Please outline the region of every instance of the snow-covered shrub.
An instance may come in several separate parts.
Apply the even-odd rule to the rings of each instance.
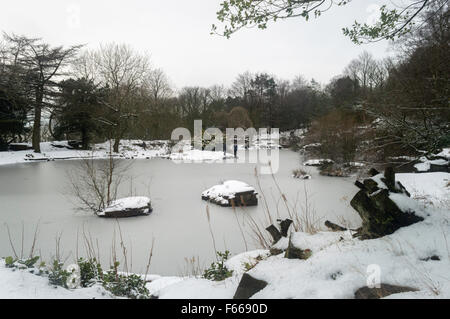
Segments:
[[[89,287],[93,285],[97,282],[101,281],[103,276],[103,272],[100,264],[95,258],[87,260],[83,259],[84,258],[79,258],[77,262],[79,268],[80,274],[80,283],[82,287]]]
[[[4,259],[5,261],[5,266],[8,268],[27,269],[33,268],[40,257],[38,256],[31,257],[27,259],[16,259],[10,256]]]
[[[216,252],[218,259],[217,257],[217,262],[213,262],[209,268],[205,270],[203,277],[210,280],[217,281],[221,281],[226,279],[227,278],[232,276],[233,270],[229,270],[225,265],[225,263],[228,259],[230,255],[230,253],[228,250],[224,252]]]
[[[118,262],[116,262],[112,268],[107,272],[103,274],[103,285],[106,290],[110,291],[113,295],[121,297],[125,297],[133,299],[146,299],[150,297],[150,294],[148,290],[145,285],[146,281],[139,276],[140,275],[132,274],[125,275],[118,272]]]
[[[68,288],[67,282],[71,273],[62,267],[65,265],[60,261],[56,259],[52,262],[52,266],[49,270],[48,276],[49,282],[51,285],[60,286],[66,288]]]

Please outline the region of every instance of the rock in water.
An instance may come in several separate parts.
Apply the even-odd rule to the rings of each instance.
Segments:
[[[244,273],[240,282],[233,298],[234,299],[248,299],[258,292],[265,288],[267,286],[267,282],[263,281],[264,280],[259,280],[253,277],[247,273]]]
[[[124,198],[113,201],[112,203],[101,212],[97,214],[99,217],[108,218],[122,218],[140,216],[144,216],[149,215],[152,211],[151,202],[148,197],[127,197],[129,198]]]
[[[367,179],[362,183],[356,183],[360,190],[351,201],[351,205],[359,214],[363,221],[362,226],[357,235],[363,239],[377,238],[391,234],[400,228],[423,220],[423,218],[418,216],[413,212],[403,212],[390,197],[390,193],[397,193],[402,194],[406,197],[410,196],[404,187],[399,183],[395,181],[395,174],[391,168],[387,168],[384,174],[379,174]]]
[[[214,186],[207,190],[202,193],[202,199],[209,201],[224,207],[239,206],[255,206],[258,204],[257,193],[255,189],[247,184],[240,181],[230,180],[222,183],[222,184]]]

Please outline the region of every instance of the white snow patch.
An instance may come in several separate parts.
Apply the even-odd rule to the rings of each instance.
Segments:
[[[5,267],[4,260],[0,260],[0,299],[102,299],[113,298],[101,285],[97,285],[87,288],[72,289],[72,290],[67,289],[50,285],[47,277],[40,276],[33,274],[26,270],[15,270]]]
[[[261,259],[267,258],[271,253],[267,250],[253,250],[236,255],[232,257],[225,262],[225,266],[230,270],[233,270],[233,275],[242,275],[246,271],[245,266],[246,263],[250,264],[254,264],[258,262],[257,258],[263,258]]]
[[[340,242],[347,239],[348,240],[352,238],[351,231],[346,231],[344,232],[319,232],[313,235],[306,233],[302,232],[292,233],[291,238],[292,244],[296,247],[304,250],[309,249],[314,253],[315,253],[327,247]]]
[[[450,187],[446,185],[450,182],[450,173],[440,172],[432,172],[428,173],[406,173],[396,174],[396,178],[411,194],[412,198],[427,202],[436,206],[450,207]]]
[[[425,157],[421,157],[420,159],[421,163],[418,163],[414,165],[414,166],[418,172],[426,172],[430,170],[432,164],[435,165],[448,165],[448,160],[441,159],[431,160],[430,160]]]

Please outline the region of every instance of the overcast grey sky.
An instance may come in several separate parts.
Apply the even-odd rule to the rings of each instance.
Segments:
[[[346,6],[333,8],[318,19],[313,19],[308,22],[298,18],[279,22],[270,26],[268,30],[248,29],[242,30],[229,39],[210,35],[211,24],[216,23],[216,14],[221,0],[74,0],[67,1],[54,0],[16,0],[3,3],[0,12],[0,30],[8,32],[41,37],[52,44],[75,44],[84,43],[91,47],[96,47],[100,44],[112,41],[129,44],[139,50],[149,52],[153,66],[162,68],[176,87],[200,85],[205,86],[216,84],[229,85],[238,74],[246,71],[257,72],[267,72],[285,79],[291,79],[300,74],[309,79],[314,78],[322,83],[341,73],[346,64],[364,50],[371,52],[376,58],[386,57],[388,45],[386,41],[369,45],[357,46],[342,34],[341,27],[350,26],[355,20],[366,22],[374,13],[373,8],[385,2],[378,0],[354,0]]]

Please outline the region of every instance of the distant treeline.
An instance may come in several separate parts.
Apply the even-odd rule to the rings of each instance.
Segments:
[[[309,129],[309,140],[322,144],[321,152],[335,159],[344,160],[354,159],[357,153],[370,150],[379,159],[395,153],[431,153],[450,143],[449,122],[449,44],[448,11],[445,6],[439,13],[429,17],[421,29],[406,36],[394,44],[399,56],[377,61],[366,51],[356,58],[326,85],[299,76],[290,82],[270,74],[246,72],[238,75],[232,86],[188,87],[175,90],[163,70],[151,66],[149,58],[128,46],[114,43],[102,46],[95,50],[84,50],[82,46],[51,46],[42,40],[5,33],[0,46],[0,149],[6,149],[11,142],[31,141],[36,152],[40,152],[39,143],[42,139],[79,139],[87,150],[92,142],[113,138],[117,152],[120,139],[167,139],[176,127],[186,127],[192,129],[194,120],[202,118],[204,127],[256,127],[269,127],[287,130],[305,127]]]

